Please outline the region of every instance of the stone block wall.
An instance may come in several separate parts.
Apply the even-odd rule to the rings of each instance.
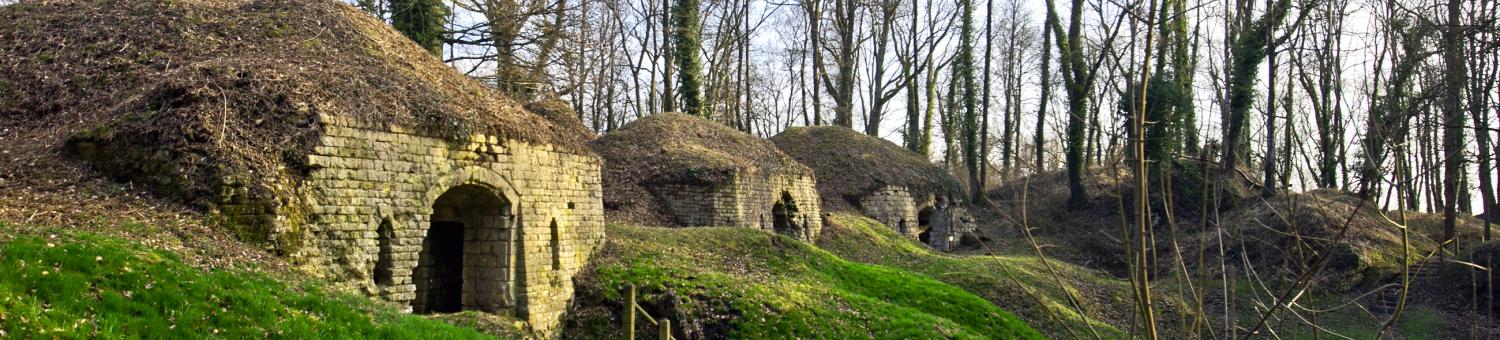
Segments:
[[[914,239],[922,239],[921,234],[925,232],[929,235],[924,240],[934,249],[942,251],[952,250],[964,235],[973,233],[977,228],[974,218],[962,205],[952,203],[947,199],[938,200],[929,195],[925,197],[913,197],[909,190],[900,186],[886,186],[860,197],[858,206],[868,216],[890,227],[899,233]]]
[[[974,218],[965,207],[957,205],[950,205],[944,206],[940,205],[931,218],[931,240],[930,244],[935,250],[946,251],[952,250],[959,245],[959,241],[966,235],[974,233],[978,227]]]
[[[920,232],[920,228],[918,216],[919,208],[908,189],[900,186],[885,186],[860,198],[858,204],[860,208],[865,214],[886,225],[903,235],[914,238]]]
[[[743,169],[736,173],[730,181],[712,185],[694,185],[680,184],[658,185],[652,187],[653,193],[665,206],[666,211],[681,226],[723,226],[744,227],[776,232],[776,206],[779,202],[785,207],[786,219],[791,224],[788,229],[780,232],[805,241],[815,241],[822,228],[822,219],[815,179],[810,175],[762,174],[756,169]]]
[[[556,336],[566,304],[573,294],[572,279],[605,240],[599,158],[492,136],[474,134],[463,143],[423,135],[405,127],[368,125],[338,116],[320,115],[322,134],[306,165],[312,170],[290,190],[294,195],[238,204],[227,199],[221,209],[242,220],[259,211],[275,219],[268,240],[307,271],[354,291],[360,291],[404,305],[411,305],[418,295],[415,277],[428,231],[435,221],[464,223],[464,308],[517,315],[542,335]],[[438,198],[460,186],[493,198],[496,203],[467,214],[435,210]]]

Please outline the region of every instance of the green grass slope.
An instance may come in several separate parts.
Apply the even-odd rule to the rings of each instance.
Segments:
[[[639,303],[654,316],[671,319],[678,338],[1039,338],[1043,336],[1009,313],[982,298],[957,287],[906,270],[851,262],[794,239],[745,228],[696,228],[674,229],[615,225],[608,228],[609,241],[579,281],[575,303],[569,314],[565,336],[573,338],[617,338],[622,335],[622,314],[629,284],[638,285]],[[646,321],[637,321],[638,334],[656,334]]]
[[[970,291],[1020,316],[1024,320],[1050,336],[1060,338],[1080,337],[1091,338],[1094,331],[1107,338],[1125,337],[1120,328],[1129,329],[1134,321],[1134,306],[1129,281],[1110,277],[1097,271],[1055,260],[1049,262],[1058,275],[1056,280],[1047,266],[1034,256],[959,256],[937,253],[922,245],[896,234],[893,230],[871,219],[852,214],[833,214],[818,241],[818,246],[847,260],[906,269]],[[1182,318],[1179,311],[1186,310],[1178,301],[1158,297],[1159,325],[1164,326],[1169,334],[1178,327],[1175,323]],[[1067,295],[1072,294],[1088,315],[1078,314]]]
[[[116,238],[96,235],[63,233],[52,237],[20,236],[0,244],[0,338],[128,338],[151,337],[193,338],[436,338],[451,339],[488,338],[480,333],[400,312],[353,295],[327,292],[311,284],[288,284],[264,274],[233,270],[201,270],[185,264],[175,255]]]

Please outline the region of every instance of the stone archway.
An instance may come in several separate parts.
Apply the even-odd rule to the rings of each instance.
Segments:
[[[794,238],[799,238],[799,224],[798,217],[800,217],[799,210],[793,197],[788,192],[782,192],[780,198],[773,204],[772,209],[773,231],[778,234],[788,235]]]
[[[512,205],[505,197],[488,187],[472,184],[453,186],[444,192],[434,201],[427,231],[413,276],[416,289],[412,306],[415,313],[443,313],[473,310],[496,312],[509,305],[515,269],[512,265],[511,254],[516,243],[512,215]]]
[[[934,226],[932,221],[935,210],[933,206],[928,206],[919,211],[917,224],[920,231],[918,235],[918,240],[925,244],[931,245],[933,241],[932,239]]]

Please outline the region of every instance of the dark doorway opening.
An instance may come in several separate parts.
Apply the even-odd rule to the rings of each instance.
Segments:
[[[926,207],[918,212],[918,227],[921,231],[918,236],[919,241],[925,244],[932,245],[931,235],[933,228],[931,221],[934,211],[934,207]]]
[[[511,221],[509,207],[505,200],[489,189],[474,185],[462,185],[448,190],[435,201],[430,221],[412,276],[416,288],[411,310],[416,313],[448,313],[469,310],[497,312],[506,307],[516,307],[514,280],[513,242],[518,237],[510,226]]]
[[[462,309],[464,237],[464,224],[456,222],[443,222],[433,222],[423,247],[429,250],[426,254],[430,261],[424,261],[426,272],[426,313],[448,313],[457,312]]]
[[[797,237],[797,230],[794,219],[798,209],[789,193],[783,192],[781,198],[775,202],[772,208],[773,222],[773,231],[776,233],[790,236]]]

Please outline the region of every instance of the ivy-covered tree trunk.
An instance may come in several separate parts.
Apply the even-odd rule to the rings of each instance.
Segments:
[[[1087,160],[1086,155],[1089,112],[1089,102],[1094,74],[1084,59],[1082,32],[1083,0],[1073,0],[1070,9],[1070,22],[1065,33],[1052,0],[1047,0],[1048,29],[1052,32],[1060,56],[1059,63],[1065,91],[1068,99],[1068,114],[1065,132],[1065,158],[1069,196],[1069,207],[1080,208],[1087,205],[1088,195],[1082,183]]]
[[[1254,86],[1258,83],[1259,65],[1267,57],[1266,49],[1271,43],[1271,33],[1287,18],[1291,5],[1291,0],[1277,0],[1267,11],[1234,39],[1231,45],[1232,60],[1227,81],[1227,114],[1223,138],[1223,170],[1230,172],[1237,171],[1240,161],[1248,156],[1248,130],[1250,110],[1257,92]]]
[[[445,28],[449,11],[448,7],[440,0],[393,0],[390,2],[392,26],[433,55],[440,56],[442,52],[442,46],[446,37]]]
[[[917,56],[920,50],[917,37],[920,6],[913,2],[912,11],[910,17],[909,34],[911,38],[909,47],[911,51],[910,60],[903,65],[903,76],[906,83],[906,104],[907,117],[903,135],[904,146],[909,150],[925,155],[924,146],[920,145],[923,141],[923,128],[917,79],[921,71],[916,68]]]
[[[1195,42],[1189,39],[1187,28],[1187,11],[1186,0],[1172,0],[1163,6],[1169,10],[1161,11],[1161,16],[1171,18],[1162,21],[1164,25],[1162,42],[1163,52],[1170,48],[1170,58],[1158,58],[1164,61],[1163,65],[1170,63],[1169,76],[1175,85],[1179,99],[1172,111],[1174,122],[1181,130],[1181,137],[1176,139],[1174,147],[1179,147],[1187,153],[1198,154],[1200,144],[1198,134],[1194,96],[1193,82],[1197,62],[1193,55]]]
[[[1147,82],[1145,104],[1145,121],[1141,123],[1143,127],[1144,139],[1144,159],[1148,162],[1148,175],[1155,178],[1167,178],[1164,169],[1172,164],[1174,155],[1181,150],[1181,139],[1185,130],[1182,125],[1182,120],[1178,116],[1182,111],[1186,97],[1180,92],[1180,88],[1166,75],[1153,75]],[[1141,95],[1139,84],[1134,84],[1127,87],[1120,97],[1126,100],[1119,101],[1119,108],[1129,126],[1134,126],[1139,117],[1138,113]],[[1132,141],[1139,137],[1134,129],[1126,129]]]
[[[1428,34],[1424,25],[1412,27],[1403,19],[1394,19],[1388,26],[1400,37],[1398,41],[1401,45],[1398,53],[1394,53],[1391,58],[1395,65],[1384,96],[1377,97],[1372,103],[1374,109],[1368,116],[1363,144],[1362,160],[1360,165],[1359,188],[1358,192],[1361,197],[1370,198],[1381,197],[1378,184],[1385,175],[1382,170],[1388,154],[1388,144],[1395,140],[1405,140],[1407,135],[1406,122],[1409,118],[1408,100],[1411,84],[1425,56],[1423,51],[1422,40]],[[1397,158],[1394,162],[1404,162],[1405,160]],[[1402,177],[1397,181],[1405,181]]]
[[[1044,171],[1045,121],[1052,88],[1051,75],[1052,36],[1046,28],[1046,23],[1050,15],[1044,19],[1042,34],[1043,38],[1040,74],[1040,81],[1041,91],[1033,142],[1034,150],[1034,173],[1040,173]],[[1049,6],[1048,14],[1052,13]]]
[[[975,84],[973,70],[975,62],[974,53],[973,0],[963,0],[960,5],[962,6],[961,23],[961,39],[955,62],[954,81],[960,82],[962,94],[961,99],[963,107],[962,132],[962,149],[965,168],[968,172],[971,196],[977,199],[981,196],[982,188],[979,188],[981,175],[979,167],[979,122]]]
[[[700,116],[706,114],[702,109],[702,97],[701,93],[702,79],[702,65],[700,53],[701,45],[701,34],[699,4],[699,0],[677,0],[671,12],[673,25],[673,56],[678,66],[678,88],[685,113]]]

